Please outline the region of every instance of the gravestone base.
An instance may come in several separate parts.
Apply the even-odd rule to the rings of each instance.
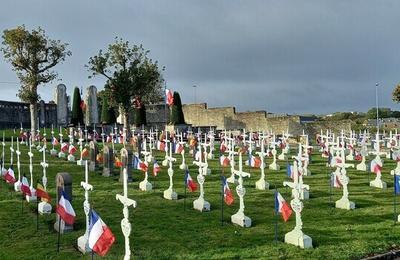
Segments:
[[[66,154],[62,152],[59,152],[58,155],[59,158],[66,158]]]
[[[142,191],[151,191],[152,189],[152,184],[146,180],[145,180],[139,183],[139,189]]]
[[[68,155],[67,160],[71,162],[75,162],[75,157],[72,155]]]
[[[361,163],[357,165],[356,164],[356,169],[359,171],[366,171],[367,169],[367,167],[365,163]]]
[[[85,164],[85,160],[81,159],[83,160],[79,159],[81,160],[77,160],[76,162],[78,166],[84,166]]]
[[[397,222],[400,222],[400,215],[398,215]]]
[[[77,240],[77,243],[79,251],[84,254],[91,252],[91,248],[90,250],[88,243],[88,238],[83,235],[84,236],[80,236]]]
[[[58,153],[57,150],[53,149],[50,150],[50,155],[53,156],[57,156]]]
[[[299,195],[301,200],[308,200],[309,198],[309,191],[306,189],[301,189]],[[292,189],[292,196],[294,199],[296,191],[295,189]]]
[[[370,186],[373,187],[384,189],[388,188],[387,187],[387,186],[386,182],[385,182],[380,179],[376,179],[370,182]]]
[[[239,213],[239,212],[231,216],[231,222],[234,224],[238,225],[242,227],[251,227],[252,222],[250,218],[246,216],[242,213]]]
[[[94,172],[96,169],[96,163],[92,161],[90,161],[89,164],[88,169],[89,167],[89,171]]]
[[[320,156],[323,158],[329,158],[329,155],[327,155],[324,153]]]
[[[210,211],[210,203],[206,201],[202,198],[200,198],[196,199],[193,203],[193,207],[194,209],[199,211],[202,212],[206,211]]]
[[[206,173],[206,175],[211,175],[212,172],[210,168],[207,168]]]
[[[271,163],[269,166],[270,171],[271,170],[278,171],[280,170],[280,166],[276,163]]]
[[[256,189],[261,190],[269,190],[269,183],[264,180],[265,179],[261,179],[259,180],[255,183],[255,185]]]
[[[73,226],[65,224],[66,223],[62,220],[60,220],[59,216],[57,214],[57,220],[54,224],[54,229],[61,234],[62,234],[73,231]],[[60,221],[62,222],[60,224],[59,221]]]
[[[36,147],[34,143],[31,143],[31,147],[34,148]]]
[[[105,177],[110,177],[111,175],[110,169],[108,168],[103,168],[103,171],[102,176]]]
[[[345,159],[347,160],[345,161],[353,161],[354,159],[354,158],[353,154],[348,154],[350,155],[347,155]]]
[[[176,192],[171,189],[168,189],[163,192],[163,196],[165,199],[172,200],[177,200],[178,197]]]
[[[52,206],[48,203],[43,201],[38,204],[38,211],[41,215],[50,214],[51,214],[52,210]]]
[[[36,148],[39,152],[40,151],[42,147],[39,145],[37,145]]]
[[[187,169],[187,165],[186,164],[182,164],[178,167],[182,170],[186,170]]]
[[[37,200],[36,194],[35,196],[32,192],[32,196],[27,196],[26,194],[25,198],[26,196],[26,201],[29,203],[34,202],[38,201]]]
[[[386,159],[392,159],[391,156],[390,152],[387,152],[386,155]]]
[[[291,244],[297,246],[304,249],[305,248],[312,248],[312,239],[308,236],[304,234],[301,230],[300,230],[295,229],[285,234],[285,243]]]
[[[18,181],[14,183],[14,189],[16,192],[20,192],[21,191],[20,186],[21,188],[21,183],[22,182]]]
[[[21,141],[20,144],[23,145],[27,143],[25,141]]]
[[[281,154],[278,156],[278,160],[284,161],[288,160],[288,158],[286,154]]]
[[[208,159],[213,160],[215,156],[214,155],[214,154],[209,153],[207,156]]]
[[[355,209],[355,203],[350,201],[346,198],[341,198],[340,200],[336,201],[335,206],[337,208],[341,209],[350,210]]]
[[[234,174],[232,174],[228,179],[227,177],[227,182],[230,183],[234,184],[238,184],[238,180],[236,179]]]

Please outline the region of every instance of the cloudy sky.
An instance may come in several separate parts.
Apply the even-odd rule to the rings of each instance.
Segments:
[[[3,0],[0,11],[0,31],[23,24],[30,28],[43,27],[51,38],[68,42],[73,55],[56,67],[61,79],[41,88],[40,93],[45,101],[52,100],[54,86],[60,82],[64,83],[72,93],[72,87],[95,85],[100,89],[104,84],[104,78],[87,79],[89,74],[84,67],[90,57],[103,49],[118,36],[151,50],[151,57],[166,67],[165,76],[168,88],[179,91],[184,103],[206,102],[211,106],[236,106],[238,111],[259,110],[280,113],[328,113],[336,111],[364,111],[375,105],[375,83],[380,82],[380,103],[384,106],[400,110],[400,106],[391,101],[391,93],[395,85],[400,82],[400,1],[378,0],[327,1],[319,0],[300,1],[234,0],[176,0],[94,1],[70,0],[66,1],[46,0],[31,1]],[[0,57],[0,100],[18,100],[15,96],[18,81],[9,64]]]

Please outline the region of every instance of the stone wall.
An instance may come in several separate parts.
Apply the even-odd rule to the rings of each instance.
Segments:
[[[0,101],[0,128],[20,128],[21,124],[25,128],[30,128],[30,115],[29,104],[20,102]],[[57,105],[53,103],[46,103],[42,101],[38,103],[38,122],[41,127],[51,127],[51,125],[57,123]]]

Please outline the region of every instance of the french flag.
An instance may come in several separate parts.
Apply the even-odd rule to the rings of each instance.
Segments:
[[[154,159],[153,170],[153,175],[156,176],[157,176],[161,169],[157,161],[155,160]]]
[[[56,212],[65,223],[69,225],[73,225],[76,215],[74,210],[69,200],[67,198],[66,200],[66,195],[64,191],[62,191],[61,197],[57,206],[56,211]]]
[[[107,144],[108,143],[111,143],[112,142],[112,138],[109,134],[106,139]]]
[[[377,159],[376,158],[372,160],[371,163],[370,167],[371,171],[372,172],[376,174],[381,173],[382,167],[382,163],[378,163]]]
[[[52,140],[52,145],[54,145],[54,146],[59,144],[59,142],[56,137],[53,137]]]
[[[65,153],[66,152],[67,152],[69,148],[69,144],[64,142],[65,143],[62,143],[61,147],[61,151]]]
[[[226,167],[228,167],[230,165],[230,161],[229,158],[224,155],[223,154],[220,158],[220,162],[221,166]]]
[[[7,183],[13,184],[17,181],[16,180],[13,169],[9,168],[6,172],[4,176],[4,180],[5,179]]]
[[[222,142],[220,146],[220,150],[223,154],[227,149],[227,148],[225,144],[225,142]]]
[[[70,155],[72,155],[78,150],[74,147],[76,146],[70,145],[68,150]]]
[[[188,170],[186,170],[185,179],[185,181],[186,185],[190,192],[193,192],[197,190],[197,185],[192,179],[190,175]]]
[[[30,191],[29,183],[26,177],[24,176],[23,175],[21,182],[21,186],[20,188],[23,194],[27,196],[32,196],[31,189]]]
[[[223,175],[222,177],[223,185],[224,197],[224,201],[228,206],[232,204],[234,201],[233,193],[232,192],[229,187],[228,182],[227,182],[225,177]]]
[[[182,145],[178,143],[176,143],[175,146],[174,152],[178,154],[181,154],[184,149],[183,145]]]
[[[172,91],[169,89],[164,90],[166,91],[166,103],[168,106],[172,106],[174,104],[174,100]]]
[[[257,157],[253,156],[250,153],[250,161],[249,165],[254,168],[260,168],[261,166],[261,159]]]
[[[284,221],[287,222],[290,217],[292,213],[292,210],[290,206],[284,199],[280,193],[276,191],[275,194],[275,212],[281,214]]]
[[[81,153],[82,158],[83,157],[87,157],[89,154],[89,150],[86,148],[84,148]]]
[[[166,146],[165,142],[159,141],[157,141],[157,150],[162,151],[166,151]]]
[[[133,165],[134,169],[140,170],[144,172],[146,172],[148,169],[148,167],[145,162],[141,161],[139,157],[135,156],[134,155],[133,161]]]
[[[108,226],[107,226],[96,212],[92,209],[90,212],[90,217],[89,221],[90,221],[88,241],[89,248],[97,254],[101,256],[105,256],[115,241],[115,237]]]

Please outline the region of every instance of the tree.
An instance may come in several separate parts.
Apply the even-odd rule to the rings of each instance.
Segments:
[[[101,123],[104,124],[113,124],[116,122],[116,118],[114,108],[109,106],[108,99],[103,96],[102,101],[102,106],[101,119]]]
[[[124,127],[129,130],[129,112],[136,96],[147,102],[162,97],[163,85],[162,87],[163,80],[161,72],[164,69],[159,69],[157,61],[154,61],[148,57],[149,51],[144,49],[141,45],[136,45],[130,46],[129,42],[116,38],[115,42],[109,45],[105,53],[101,49],[98,54],[90,58],[87,67],[92,74],[90,77],[94,76],[101,75],[108,79],[104,90],[109,98],[109,105],[120,108],[123,114],[124,122]]]
[[[395,88],[392,93],[392,100],[397,103],[400,103],[400,84],[398,84]]]
[[[3,43],[1,50],[6,60],[10,62],[20,81],[21,85],[17,95],[22,101],[30,104],[31,131],[35,132],[37,124],[37,104],[40,98],[37,92],[38,86],[52,81],[58,77],[57,73],[51,69],[58,64],[63,62],[67,56],[71,56],[71,52],[67,50],[68,44],[62,43],[58,40],[52,40],[47,37],[44,30],[40,28],[29,31],[23,25],[12,29],[4,30],[2,35]]]
[[[84,122],[83,121],[83,103],[81,99],[80,91],[78,87],[75,87],[73,97],[72,113],[71,120],[71,125],[75,126],[79,125],[83,126]]]
[[[379,114],[379,118],[387,118],[391,116],[391,109],[389,108],[379,108],[378,110]],[[377,109],[376,108],[372,108],[368,110],[367,114],[367,118],[370,119],[376,119],[376,113]]]
[[[170,111],[170,123],[175,124],[185,124],[184,115],[182,109],[182,105],[179,93],[178,92],[174,92],[173,96],[174,104],[171,106]]]

